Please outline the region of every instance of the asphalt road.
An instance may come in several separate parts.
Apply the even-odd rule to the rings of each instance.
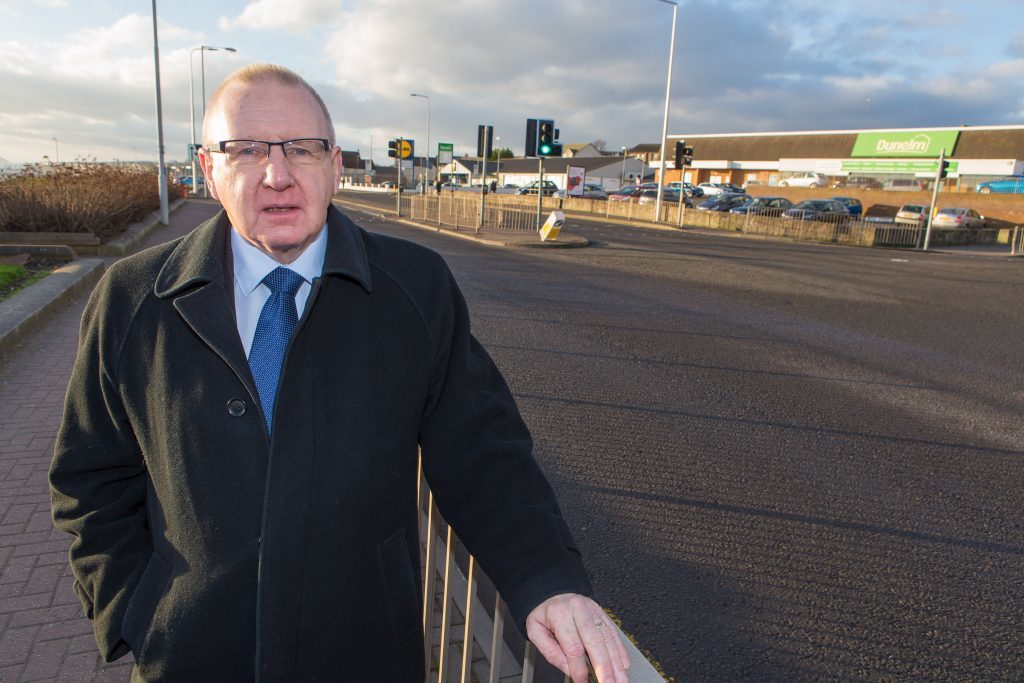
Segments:
[[[1024,318],[1024,261],[781,242],[571,222],[563,229],[587,235],[595,246],[572,250],[498,249],[397,225],[355,210],[348,213],[369,229],[421,242],[445,255],[465,293],[474,317],[474,330],[505,373],[535,436],[537,457],[552,480],[603,601],[678,680],[943,680],[1018,681],[1024,679]]]

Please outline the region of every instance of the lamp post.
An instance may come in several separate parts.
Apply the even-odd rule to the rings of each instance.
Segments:
[[[496,153],[496,162],[497,162],[495,183],[497,188],[497,183],[500,183],[500,163],[501,157],[500,136],[496,136],[496,143],[495,147]]]
[[[160,207],[160,222],[164,225],[169,224],[168,194],[166,171],[164,163],[164,145],[162,121],[162,103],[161,94],[158,41],[156,0],[151,0],[153,32],[155,76],[155,85],[158,137],[158,176]]]
[[[672,26],[667,80],[661,146],[660,176],[657,189],[656,212],[656,220],[660,222],[663,193],[663,185],[665,180],[666,162],[666,146],[670,99],[671,91],[672,69],[674,58],[674,53],[676,29],[676,20],[678,5],[674,0],[659,0],[659,1],[673,6]]]
[[[189,81],[190,121],[192,152],[191,153],[192,184],[192,193],[196,194],[197,173],[195,156],[196,144],[196,136],[194,110],[194,80],[193,55],[198,50],[201,55],[203,114],[205,118],[205,66],[203,55],[206,51],[214,51],[223,50],[236,53],[235,47],[214,47],[202,45],[189,50],[189,68],[190,72]],[[204,196],[206,191],[204,182]]]
[[[54,141],[55,145],[55,155],[56,163],[60,164],[59,157],[59,150],[58,139],[55,137],[50,138]]]
[[[622,168],[620,174],[620,189],[624,188],[625,173],[626,151],[627,150],[626,146],[622,146]]]
[[[422,193],[426,194],[427,171],[429,166],[430,138],[430,108],[431,110],[430,98],[428,95],[413,93],[409,96],[424,98],[427,102],[427,132],[426,147],[424,157],[425,160],[424,169]]]

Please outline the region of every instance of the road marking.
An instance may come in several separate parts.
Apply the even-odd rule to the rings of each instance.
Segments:
[[[890,259],[892,262],[901,263],[906,263],[909,261],[906,259],[901,259],[894,258]]]

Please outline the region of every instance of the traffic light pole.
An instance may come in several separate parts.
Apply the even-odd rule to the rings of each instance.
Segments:
[[[538,193],[538,200],[536,220],[536,228],[539,232],[542,224],[541,218],[542,214],[543,184],[544,177],[543,157],[538,157],[539,168]]]
[[[945,148],[941,148],[933,189],[932,197],[927,220],[927,226],[922,250],[927,251],[929,247],[932,225],[937,199],[937,194],[944,175],[945,163]]]
[[[402,168],[403,164],[402,151],[404,148],[402,138],[397,138],[397,148],[398,152],[396,155],[397,173],[396,196],[396,217],[401,217],[401,205],[402,183]]]

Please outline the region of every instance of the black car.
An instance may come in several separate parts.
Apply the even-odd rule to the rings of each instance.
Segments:
[[[751,199],[747,202],[730,210],[730,213],[757,215],[779,216],[786,210],[792,208],[793,204],[790,200],[784,197],[770,196],[759,196]]]
[[[792,208],[783,212],[782,217],[787,219],[828,222],[846,222],[850,217],[850,213],[846,205],[839,201],[832,199],[812,199],[801,202]]]
[[[733,193],[724,193],[714,196],[700,203],[695,207],[699,210],[710,211],[727,212],[748,202],[751,198],[749,195]]]
[[[841,188],[882,189],[883,187],[882,183],[874,178],[858,176],[851,176],[843,180],[841,180],[834,184],[834,187]]]

